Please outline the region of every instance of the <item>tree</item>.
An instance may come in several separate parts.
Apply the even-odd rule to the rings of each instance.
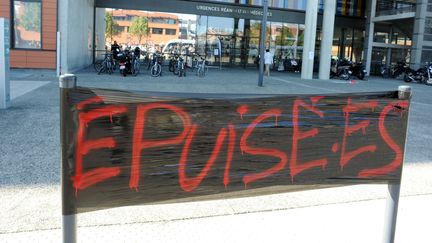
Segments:
[[[140,45],[143,37],[148,35],[149,33],[148,21],[147,17],[141,16],[139,17],[134,18],[131,26],[129,29],[129,31],[132,35],[137,37],[138,39],[138,44]]]
[[[19,16],[20,20],[20,24],[25,30],[32,31],[40,32],[41,30],[41,8],[40,3],[27,2],[23,2],[21,6],[24,10],[22,14],[22,15]]]
[[[250,43],[257,46],[259,45],[261,34],[261,22],[259,22],[257,21],[251,25],[250,36],[252,37]],[[270,42],[271,34],[270,25],[267,25],[266,28],[266,43],[268,43]],[[252,38],[254,37],[259,37],[257,38]]]
[[[291,32],[291,28],[286,26],[283,26],[281,29],[280,34],[276,36],[276,45],[287,46],[292,46],[297,43],[295,43],[295,35]]]
[[[105,15],[106,28],[105,29],[105,36],[106,38],[110,38],[111,43],[114,35],[115,36],[119,34],[120,33],[118,24],[113,18],[112,14],[108,12],[106,12]]]

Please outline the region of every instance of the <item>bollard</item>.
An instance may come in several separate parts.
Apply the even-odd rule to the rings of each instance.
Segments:
[[[396,226],[397,219],[398,207],[400,192],[400,187],[401,183],[400,181],[396,183],[389,182],[388,186],[388,190],[386,206],[385,217],[384,232],[384,236],[383,243],[394,243]],[[398,86],[398,99],[403,100],[409,100],[411,97],[411,86]]]
[[[72,89],[76,87],[76,76],[72,74],[67,74],[60,76],[59,80],[60,96],[60,123],[61,145],[61,170],[62,204],[62,227],[63,243],[75,243],[77,240],[77,231],[76,233],[77,226],[76,217],[76,213],[70,214],[69,210],[74,207],[74,198],[71,198],[67,195],[73,195],[70,191],[72,187],[66,185],[71,181],[66,179],[68,173],[64,165],[67,161],[67,147],[66,145],[71,138],[70,138],[67,125],[66,124],[67,119],[69,119],[67,109],[70,109],[67,106],[68,90]]]

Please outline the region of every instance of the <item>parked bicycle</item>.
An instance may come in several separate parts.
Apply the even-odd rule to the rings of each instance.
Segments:
[[[198,61],[197,68],[197,75],[201,77],[207,76],[206,75],[208,72],[208,64],[207,66],[208,62],[204,57],[200,57],[200,59],[202,60]]]
[[[177,67],[178,57],[180,57],[176,54],[172,55],[171,54],[170,58],[168,66],[169,66],[169,71],[171,72],[175,72],[175,70]]]
[[[136,55],[135,52],[132,56],[132,75],[136,76],[138,75],[140,71],[140,67],[141,63],[140,62],[139,55]]]
[[[151,64],[151,75],[154,77],[162,76],[162,58],[160,54],[161,53],[154,53],[153,56]]]
[[[177,67],[174,71],[173,73],[176,75],[178,75],[180,77],[184,76],[184,77],[186,76],[185,67],[185,62],[183,58],[183,57],[180,56],[178,59],[177,63]]]
[[[98,71],[98,75],[102,73],[107,73],[111,75],[113,72],[113,61],[112,54],[106,51],[104,59],[99,65],[101,66],[96,67],[96,62],[95,65],[94,64],[96,70],[97,67]]]

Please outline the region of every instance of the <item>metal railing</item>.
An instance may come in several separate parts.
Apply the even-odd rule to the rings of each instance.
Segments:
[[[412,6],[405,7],[392,9],[381,10],[377,10],[376,15],[376,17],[383,16],[394,15],[406,13],[416,12],[416,5],[412,5]]]

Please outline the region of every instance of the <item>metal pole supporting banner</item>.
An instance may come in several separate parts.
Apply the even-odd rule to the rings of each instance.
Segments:
[[[60,124],[61,146],[61,177],[62,199],[62,221],[63,243],[77,243],[77,226],[75,204],[74,191],[71,182],[67,165],[68,161],[67,154],[67,146],[72,138],[71,138],[66,121],[70,119],[68,96],[68,91],[76,87],[76,76],[72,74],[66,74],[59,77],[60,98]]]
[[[259,75],[258,82],[258,86],[261,87],[263,86],[264,64],[264,53],[265,49],[266,33],[267,16],[268,10],[268,0],[263,0],[263,16],[261,26],[260,48],[259,68]]]
[[[400,183],[389,183],[388,186],[388,191],[386,208],[385,217],[384,234],[384,238],[383,243],[394,243],[396,225],[398,208],[399,199],[400,191]]]
[[[56,47],[57,45],[56,54],[56,74],[58,78],[61,74],[61,36],[60,32],[57,32],[57,42]]]
[[[366,75],[369,76],[371,72],[372,58],[373,41],[374,37],[375,25],[374,19],[376,14],[376,10],[377,0],[368,0],[366,3],[367,8],[366,9],[367,17],[366,21],[365,36],[364,54],[363,58],[364,64],[365,62]]]
[[[400,190],[401,181],[396,182],[389,182],[385,216],[384,230],[384,234],[383,243],[394,243],[396,226],[398,209]],[[409,100],[411,97],[411,86],[399,86],[398,91],[398,99],[403,100]],[[409,120],[409,117],[406,119]]]

